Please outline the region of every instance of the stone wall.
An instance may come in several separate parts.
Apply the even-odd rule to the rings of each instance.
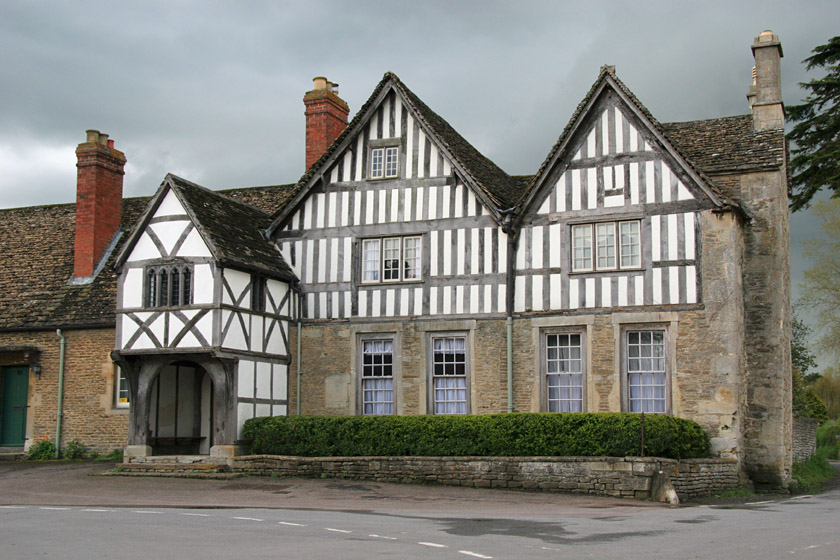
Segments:
[[[793,421],[793,460],[799,462],[806,461],[815,454],[817,447],[817,429],[819,426],[819,421],[813,418],[794,416]]]
[[[92,450],[106,452],[126,446],[128,431],[128,408],[115,408],[115,383],[116,369],[109,355],[114,345],[114,329],[109,329],[63,330],[66,342],[64,390],[63,399],[62,446],[72,440],[77,440]],[[15,349],[26,347],[39,349],[42,372],[39,379],[30,369],[26,426],[27,447],[36,439],[46,438],[55,441],[58,392],[60,341],[54,330],[44,331],[14,332],[0,333],[0,365],[28,365],[23,352]]]
[[[330,477],[401,483],[426,483],[483,488],[504,488],[592,494],[644,499],[650,498],[653,479],[660,471],[668,475],[680,499],[696,497],[739,484],[738,461],[730,459],[696,459],[679,461],[669,459],[628,457],[622,458],[594,457],[302,457],[254,455],[231,458],[233,472],[264,476],[314,477]]]

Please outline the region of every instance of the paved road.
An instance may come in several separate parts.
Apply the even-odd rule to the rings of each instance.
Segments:
[[[688,559],[693,558],[762,559],[789,558],[840,559],[840,490],[820,495],[737,505],[670,508],[646,502],[560,495],[420,486],[406,486],[330,480],[243,479],[236,481],[218,481],[95,477],[87,475],[101,466],[67,465],[0,470],[0,557],[13,559],[44,558],[197,558],[366,559],[376,558],[429,559],[508,558]],[[257,507],[229,508],[247,500]]]

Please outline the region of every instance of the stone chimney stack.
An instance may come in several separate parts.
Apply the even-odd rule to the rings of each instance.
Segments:
[[[79,144],[76,150],[77,160],[77,198],[76,209],[74,258],[74,275],[77,279],[92,277],[99,261],[120,228],[122,207],[122,196],[124,167],[126,159],[123,153],[115,149],[113,140],[109,140],[108,135],[95,130],[87,130],[86,142]]]
[[[338,84],[329,81],[323,77],[315,77],[312,91],[306,92],[303,99],[305,107],[306,125],[306,169],[308,170],[326,151],[347,126],[349,111],[347,103],[338,96]]]
[[[778,36],[769,30],[765,30],[753,40],[752,49],[756,64],[753,73],[753,83],[747,96],[753,118],[755,131],[784,127],[785,117],[781,91],[780,59],[784,56]]]

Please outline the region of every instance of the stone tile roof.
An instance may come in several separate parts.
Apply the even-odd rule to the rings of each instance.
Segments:
[[[376,102],[381,92],[387,87],[392,86],[401,93],[416,115],[430,131],[439,140],[468,175],[465,179],[472,182],[485,193],[500,210],[510,208],[519,197],[519,184],[494,163],[483,155],[467,141],[444,120],[426,105],[393,73],[387,71],[367,100],[359,109],[354,117],[325,153],[309,168],[293,187],[289,200],[297,196],[322,169],[325,164],[339,149],[346,138],[357,133],[365,121],[368,112]],[[289,209],[281,208],[275,212],[269,233],[279,225],[279,221]]]
[[[249,204],[198,185],[176,176],[169,174],[165,180],[177,192],[196,222],[196,226],[208,244],[216,259],[225,264],[232,264],[248,270],[254,270],[294,281],[296,277],[275,247],[261,233],[270,225],[271,215],[267,212]],[[265,203],[272,193],[259,192],[238,196]],[[287,191],[282,190],[273,192],[285,195]]]
[[[73,276],[75,220],[75,203],[0,210],[0,252],[3,256],[3,272],[0,276],[0,330],[96,327],[113,327],[115,319],[116,285],[116,272],[111,268],[117,251],[112,252],[108,264],[89,285],[73,285],[68,282]],[[127,230],[136,221],[150,198],[127,198],[123,202],[122,228]],[[127,236],[123,235],[116,249],[124,243]]]
[[[116,273],[113,267],[117,256],[128,238],[128,234],[123,234],[105,266],[91,283],[86,285],[73,285],[69,283],[73,273],[75,221],[75,203],[10,209],[0,209],[0,253],[3,257],[3,272],[0,276],[0,330],[34,330],[86,328],[113,328],[115,321],[116,293]],[[271,212],[286,201],[290,192],[290,185],[225,190],[222,200],[231,199],[254,205],[250,213],[259,213],[264,225]],[[149,204],[151,196],[123,199],[122,228],[124,232],[130,231]],[[230,207],[248,207],[244,204],[229,204]],[[209,211],[201,215],[207,220]],[[247,209],[238,215],[249,214]]]
[[[720,174],[730,172],[754,171],[779,168],[785,161],[785,144],[784,131],[780,129],[755,132],[753,128],[753,118],[749,115],[684,122],[663,123],[662,127],[669,140],[690,160],[707,174]]]

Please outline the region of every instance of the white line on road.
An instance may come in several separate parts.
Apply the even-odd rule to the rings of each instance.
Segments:
[[[278,524],[287,526],[302,527],[306,527],[306,525],[302,524],[289,522],[285,522],[281,521],[282,522],[277,522]]]
[[[110,512],[114,510],[100,509],[94,509],[88,508],[90,509],[83,509],[80,511],[89,512]]]
[[[195,513],[180,513],[180,515],[187,516],[209,517],[211,516],[209,514]]]
[[[339,529],[331,528],[325,528],[326,532],[327,531],[342,533],[352,533],[352,531]]]
[[[45,510],[58,510],[62,511],[70,509],[71,508],[63,507],[41,507],[38,509]]]
[[[26,506],[11,506],[7,505],[5,506],[0,506],[0,509],[25,509],[28,507]]]
[[[442,544],[427,542],[418,542],[417,544],[425,546],[440,548],[447,548],[447,546]]]
[[[261,519],[245,517],[239,517],[233,516],[235,517],[231,517],[231,519],[244,520],[261,522],[265,520]]]
[[[494,558],[492,556],[488,556],[473,552],[464,550],[460,550],[459,553],[470,556],[483,559],[490,559]]]
[[[161,514],[164,512],[156,511],[147,511],[135,510],[137,511],[132,511],[132,513],[143,514]]]
[[[391,537],[373,534],[369,534],[368,536],[372,538],[376,538],[390,540],[399,540],[395,537]]]
[[[773,503],[773,502],[769,500],[767,501],[749,502],[744,505],[760,505],[764,504]]]

